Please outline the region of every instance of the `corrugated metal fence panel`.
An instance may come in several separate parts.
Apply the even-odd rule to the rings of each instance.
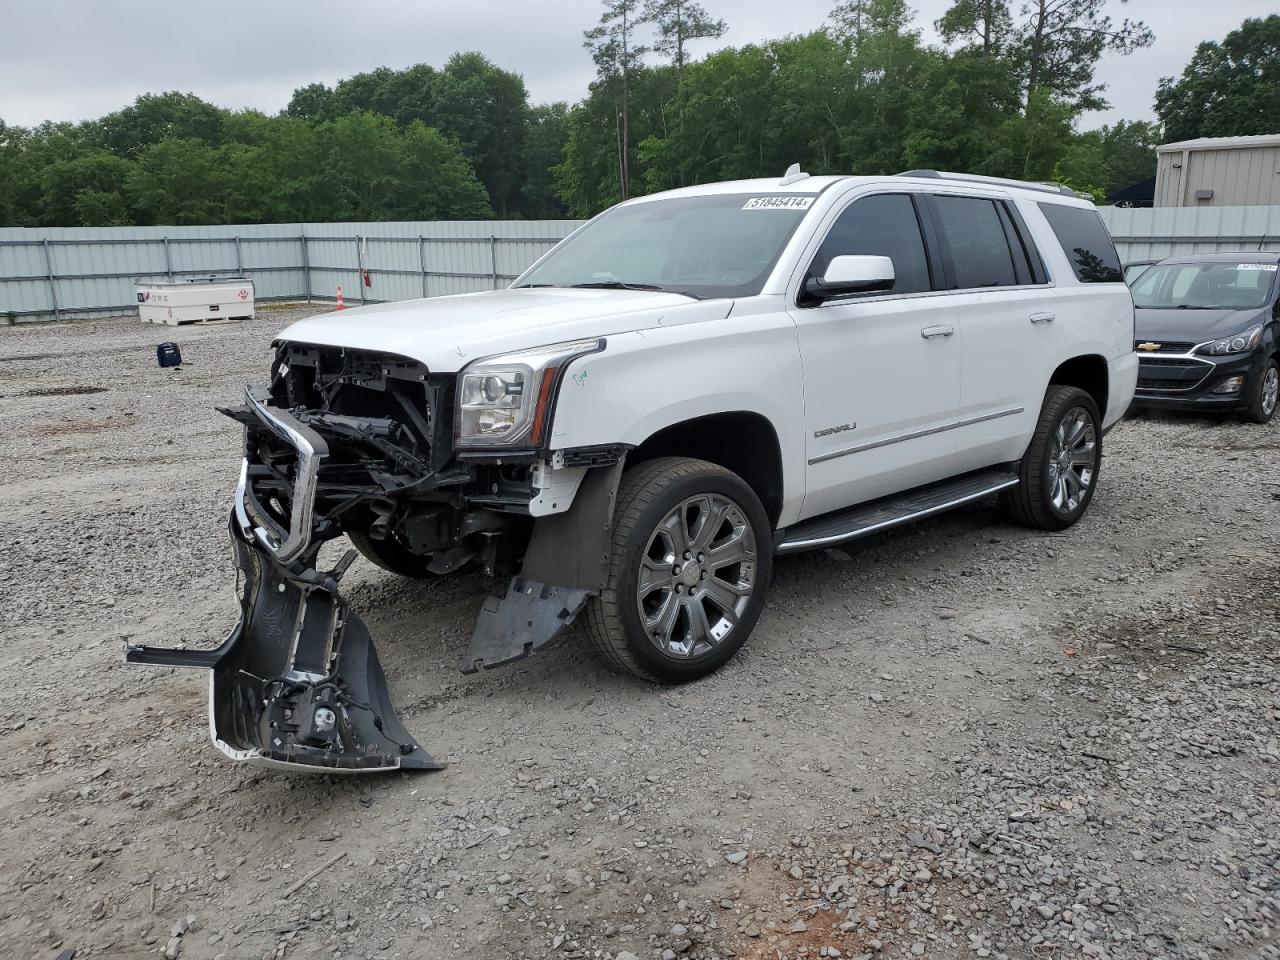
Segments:
[[[134,280],[156,278],[191,279],[202,275],[250,277],[260,300],[317,298],[334,299],[340,285],[349,304],[479,291],[506,284],[581,223],[577,221],[553,221],[467,221],[90,228],[0,228],[0,318],[11,312],[23,318],[44,319],[57,315],[100,315],[134,309]],[[367,271],[368,285],[363,284],[361,270]]]
[[[1181,254],[1251,250],[1280,251],[1280,206],[1256,206],[1252,207],[1185,207],[1130,208],[1104,207],[1099,209],[1124,261],[1162,258]]]
[[[340,284],[348,304],[472,292],[505,285],[562,238],[581,225],[579,221],[468,221],[89,228],[0,228],[0,319],[10,312],[25,318],[114,313],[133,308],[135,279],[244,274],[254,280],[258,299],[333,299]],[[1236,250],[1280,250],[1280,206],[1129,209],[1110,207],[1099,208],[1125,261],[1187,253]],[[362,285],[360,267],[369,271],[370,286]]]

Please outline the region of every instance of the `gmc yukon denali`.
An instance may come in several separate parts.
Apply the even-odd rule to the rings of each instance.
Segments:
[[[783,178],[702,185],[626,201],[593,219],[551,250],[505,290],[371,306],[307,319],[281,332],[265,383],[246,388],[242,405],[224,411],[244,427],[244,454],[229,527],[242,585],[240,622],[216,650],[131,647],[131,662],[209,669],[210,725],[214,744],[231,758],[325,772],[437,768],[396,717],[369,633],[336,587],[354,552],[321,570],[322,545],[344,536],[366,559],[400,576],[430,578],[476,564],[498,577],[461,661],[464,672],[490,668],[530,654],[579,623],[581,637],[618,669],[658,682],[691,681],[719,668],[745,643],[762,612],[775,555],[832,545],[996,494],[1011,519],[1042,531],[1063,529],[1081,519],[1097,489],[1104,434],[1130,406],[1137,376],[1133,304],[1112,242],[1091,203],[1058,187],[924,171],[885,177],[810,177],[793,168]]]

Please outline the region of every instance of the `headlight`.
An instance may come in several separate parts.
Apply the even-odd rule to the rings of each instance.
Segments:
[[[544,440],[559,383],[566,367],[574,358],[603,350],[604,340],[582,340],[512,353],[476,361],[463,370],[458,383],[457,441],[459,446],[473,447],[538,445]]]
[[[1243,353],[1255,348],[1260,340],[1263,330],[1263,326],[1256,326],[1234,336],[1217,340],[1203,345],[1198,348],[1197,353],[1211,355],[1226,355]]]

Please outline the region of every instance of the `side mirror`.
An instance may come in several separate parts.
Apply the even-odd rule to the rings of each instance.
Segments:
[[[822,278],[808,278],[805,283],[805,292],[809,297],[820,301],[852,294],[891,290],[895,283],[895,271],[893,263],[889,257],[872,255],[844,255],[833,258]]]

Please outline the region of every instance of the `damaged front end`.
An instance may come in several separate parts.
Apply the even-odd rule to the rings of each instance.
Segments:
[[[329,449],[320,435],[285,412],[267,408],[267,392],[248,389],[245,408],[232,412],[238,419],[249,410],[258,424],[247,424],[251,447],[258,429],[267,429],[294,448],[290,526],[284,528],[273,510],[262,503],[249,478],[252,464],[246,456],[229,526],[240,586],[241,619],[221,646],[208,651],[135,646],[126,649],[127,663],[210,669],[209,719],[212,742],[231,759],[273,766],[333,773],[439,769],[443,766],[413,740],[395,713],[373,642],[365,625],[338,594],[338,582],[356,554],[349,550],[334,569],[325,573],[314,568],[326,525],[314,523],[319,471]]]
[[[432,374],[416,360],[384,354],[287,342],[279,344],[269,387],[246,388],[243,405],[221,411],[245,427],[245,452],[229,528],[241,586],[241,619],[221,647],[208,651],[132,646],[125,651],[128,663],[210,669],[210,729],[215,745],[231,759],[326,772],[360,772],[441,767],[405,730],[389,700],[386,680],[366,626],[338,593],[338,582],[356,554],[349,550],[331,571],[319,570],[319,554],[326,542],[345,535],[372,562],[408,577],[433,577],[477,561],[490,575],[507,568],[514,573],[504,596],[485,602],[461,665],[464,673],[492,667],[529,655],[563,634],[598,587],[624,449],[593,449],[552,457],[542,448],[508,450],[496,455],[454,448],[455,374]],[[570,500],[583,508],[565,511]]]

